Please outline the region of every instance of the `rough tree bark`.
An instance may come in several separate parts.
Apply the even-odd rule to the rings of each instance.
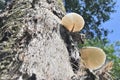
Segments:
[[[72,65],[70,61],[80,61],[79,52],[76,46],[72,40],[70,34],[60,25],[61,19],[64,16],[65,12],[62,1],[60,0],[13,0],[9,6],[4,13],[1,14],[0,21],[2,21],[2,24],[0,24],[0,76],[0,80],[72,80],[86,80],[84,79],[90,80],[94,80],[96,79],[92,77],[96,77],[95,75],[90,72],[90,71],[80,67],[79,74],[79,78],[75,72],[74,67],[74,65]],[[79,64],[75,62],[76,63],[72,62],[76,65],[80,65]],[[80,75],[80,71],[84,73]],[[87,77],[85,76],[87,73]]]

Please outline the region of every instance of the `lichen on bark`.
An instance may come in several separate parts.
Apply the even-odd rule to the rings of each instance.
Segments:
[[[63,79],[70,79],[73,74],[74,74],[70,65],[68,53],[63,41],[60,36],[59,29],[60,25],[60,19],[63,15],[62,9],[61,12],[58,6],[57,8],[56,0],[50,3],[47,3],[46,0],[33,0],[35,1],[27,0],[13,0],[13,1],[9,7],[3,14],[5,14],[4,15],[0,17],[4,19],[1,20],[3,23],[0,29],[1,33],[0,34],[0,48],[1,46],[0,55],[0,79],[8,80],[9,79],[14,79],[16,80],[21,78],[21,77],[27,80],[28,79],[32,77],[33,75],[36,76],[37,80],[44,79],[58,79],[56,80]],[[24,76],[27,75],[26,77]]]
[[[6,11],[3,12],[4,15],[1,16],[2,20],[1,18],[2,24],[0,30],[0,72],[1,76],[0,74],[0,79],[12,79],[14,74],[20,71],[18,71],[19,67],[20,69],[21,61],[17,60],[17,56],[15,56],[21,52],[23,48],[21,47],[23,43],[21,45],[21,41],[25,39],[22,37],[26,37],[29,35],[24,35],[27,30],[23,30],[24,26],[25,26],[25,22],[27,13],[27,9],[30,8],[31,4],[25,1],[18,0],[14,0]],[[23,5],[23,3],[25,4],[26,2],[26,5]]]

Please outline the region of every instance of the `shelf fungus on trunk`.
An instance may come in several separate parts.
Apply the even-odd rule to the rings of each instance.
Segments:
[[[103,66],[106,60],[106,56],[105,52],[101,49],[97,47],[84,47],[80,49],[80,54],[86,68],[88,68],[90,70],[94,70],[98,69]]]
[[[66,14],[62,19],[62,22],[61,23],[68,31],[73,32],[78,32],[83,28],[85,23],[83,17],[80,15],[76,13],[70,13]]]
[[[69,13],[64,16],[61,21],[60,33],[62,38],[64,41],[66,45],[67,49],[69,53],[70,58],[70,62],[72,66],[74,72],[76,72],[78,70],[79,66],[80,55],[79,54],[78,44],[76,43],[82,43],[80,33],[79,34],[80,30],[82,30],[83,29],[85,22],[82,16],[76,13],[72,12],[73,13]]]

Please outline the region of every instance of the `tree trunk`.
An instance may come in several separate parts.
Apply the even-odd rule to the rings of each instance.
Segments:
[[[2,22],[0,30],[0,80],[69,80],[73,79],[74,80],[78,79],[79,80],[84,80],[83,77],[85,77],[85,74],[81,76],[84,76],[82,77],[78,77],[76,78],[75,73],[78,67],[74,68],[75,66],[73,65],[79,65],[76,61],[80,61],[79,51],[78,50],[76,46],[71,44],[73,43],[70,34],[64,28],[64,27],[60,25],[61,19],[64,16],[65,12],[63,5],[61,0],[13,0],[9,6],[10,7],[7,7],[5,12],[1,14],[0,21]],[[85,79],[93,80],[93,74],[87,70],[83,70],[85,69],[83,68],[82,72],[87,72],[87,77],[92,76],[92,77]],[[82,70],[81,65],[80,67]],[[72,64],[70,63],[73,62]]]
[[[6,13],[7,13],[4,17],[5,22],[3,22],[3,24],[1,28],[1,45],[2,49],[0,55],[1,59],[1,66],[0,70],[1,76],[0,78],[5,80],[12,79],[19,79],[21,75],[25,80],[31,76],[35,76],[37,80],[45,79],[46,80],[54,80],[52,79],[58,80],[62,79],[63,80],[67,80],[71,78],[74,74],[70,65],[68,52],[63,40],[61,38],[59,28],[60,30],[60,19],[63,15],[63,11],[61,7],[59,6],[62,6],[62,2],[57,1],[53,0],[32,0],[34,1],[28,0],[14,0],[10,6],[9,4],[9,11],[8,9]],[[6,62],[3,60],[7,60]],[[28,77],[26,76],[24,75],[28,75]],[[4,65],[2,65],[3,62]]]

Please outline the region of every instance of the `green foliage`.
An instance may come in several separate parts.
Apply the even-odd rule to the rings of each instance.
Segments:
[[[120,67],[119,67],[120,66],[120,57],[119,56],[116,56],[116,54],[118,51],[116,51],[116,49],[114,48],[119,47],[114,44],[106,45],[106,46],[100,48],[103,48],[104,51],[106,52],[107,55],[107,60],[113,61],[114,62],[113,69],[112,69],[112,74],[114,78],[114,80],[119,80],[120,79],[120,76],[119,75],[120,75],[120,72],[119,71],[120,71]],[[120,46],[119,46],[120,47]],[[120,49],[120,48],[119,49]],[[115,53],[115,54],[114,54]]]
[[[81,15],[82,15],[85,20],[85,26],[83,32],[87,34],[89,34],[89,36],[86,36],[92,38],[97,36],[100,40],[103,37],[107,36],[107,35],[109,31],[105,29],[100,27],[101,24],[109,20],[110,18],[110,14],[116,11],[114,9],[115,2],[112,0],[65,0],[65,7],[67,12],[75,12]]]

